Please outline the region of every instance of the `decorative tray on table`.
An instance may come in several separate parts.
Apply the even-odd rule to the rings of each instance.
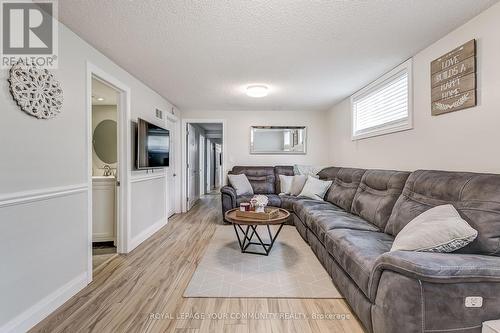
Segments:
[[[266,207],[264,212],[248,211],[239,211],[241,210],[236,211],[236,216],[242,218],[258,219],[263,220],[270,220],[275,218],[278,217],[279,213],[279,209],[277,208]]]

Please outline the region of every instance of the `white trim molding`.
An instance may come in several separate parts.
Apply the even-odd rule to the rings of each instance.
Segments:
[[[161,179],[166,177],[166,174],[164,173],[160,174],[150,174],[133,176],[131,179],[131,183],[143,182],[157,179]]]
[[[88,273],[84,272],[79,275],[32,306],[5,324],[0,329],[0,333],[7,333],[26,332],[75,295],[87,285]]]
[[[39,201],[47,200],[60,197],[67,196],[84,192],[87,192],[89,188],[87,183],[78,184],[41,189],[18,192],[0,195],[0,208],[11,206],[24,204]]]
[[[181,183],[181,201],[182,199],[181,208],[183,213],[187,211],[187,153],[187,142],[186,138],[187,134],[187,127],[186,129],[188,123],[194,124],[201,123],[222,123],[222,157],[223,161],[222,166],[223,179],[221,181],[221,186],[226,185],[227,157],[227,148],[226,144],[227,140],[226,135],[226,119],[209,119],[200,118],[196,119],[182,119],[181,138],[182,143],[181,146],[182,155],[181,174],[182,178]]]
[[[129,244],[128,252],[132,251],[133,250],[143,242],[157,232],[166,225],[167,225],[168,221],[167,217],[164,217],[146,229],[144,230],[138,235],[132,238]]]

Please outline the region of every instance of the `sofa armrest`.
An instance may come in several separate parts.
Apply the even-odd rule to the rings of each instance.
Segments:
[[[370,295],[373,333],[401,333],[401,327],[405,327],[405,332],[455,332],[480,333],[482,322],[499,318],[500,314],[500,257],[467,254],[396,251],[383,254],[377,260],[371,273],[369,288]],[[478,302],[475,306],[467,306],[467,299],[473,303],[472,297]]]
[[[370,277],[369,294],[371,299],[375,298],[382,273],[387,270],[392,271],[417,280],[438,283],[484,282],[500,282],[500,257],[481,255],[467,254],[445,253],[418,252],[406,251],[395,251],[383,254],[377,259]]]
[[[237,197],[236,190],[232,187],[227,185],[222,187],[220,191],[221,191],[222,211],[223,217],[224,219],[224,214],[229,210],[237,207]]]

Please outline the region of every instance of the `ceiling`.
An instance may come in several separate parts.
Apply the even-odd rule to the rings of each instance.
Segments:
[[[117,98],[118,94],[117,91],[98,80],[94,79],[92,81],[92,105],[117,105]],[[102,99],[104,100],[98,100],[98,98]]]
[[[206,0],[202,1],[158,0],[65,0],[59,2],[59,16],[62,22],[103,53],[183,110],[323,110],[329,108],[380,75],[402,62],[498,1],[494,0],[337,0],[254,0]],[[267,83],[271,89],[269,96],[262,98],[249,98],[244,93],[244,86],[252,83]]]
[[[196,123],[196,125],[200,127],[206,131],[213,132],[217,131],[222,132],[223,127],[222,123]]]

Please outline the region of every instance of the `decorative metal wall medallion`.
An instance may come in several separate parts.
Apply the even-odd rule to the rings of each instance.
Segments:
[[[50,119],[58,115],[61,111],[63,100],[63,92],[58,81],[55,78],[53,74],[46,69],[36,67],[32,64],[26,64],[21,59],[17,64],[13,65],[10,71],[10,76],[8,80],[10,83],[10,91],[14,99],[22,110],[32,116],[42,119]]]

